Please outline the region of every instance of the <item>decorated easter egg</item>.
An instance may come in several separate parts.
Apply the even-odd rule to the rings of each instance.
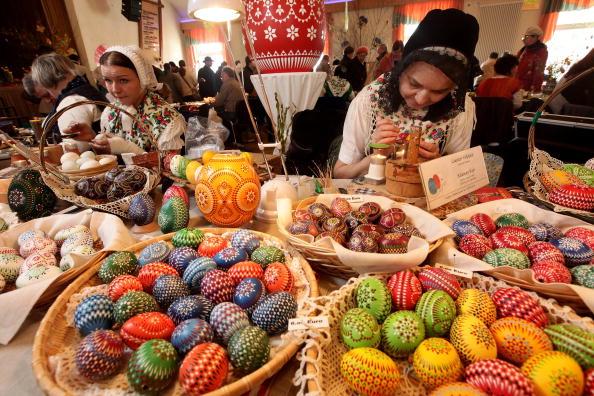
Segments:
[[[138,262],[134,253],[127,251],[121,251],[110,254],[102,263],[97,274],[103,283],[109,283],[119,275],[131,274],[135,274],[138,268]]]
[[[455,276],[440,268],[430,267],[426,267],[421,270],[418,275],[418,278],[422,286],[424,291],[433,290],[442,290],[449,294],[453,300],[457,298],[461,290],[461,287]]]
[[[97,176],[90,177],[84,177],[77,181],[74,186],[74,191],[77,195],[93,200],[103,200],[107,198],[107,194],[109,190],[110,185],[103,177]]]
[[[115,167],[106,172],[104,177],[106,181],[106,182],[110,183],[110,184],[114,182],[116,176],[120,174],[124,169],[123,167]]]
[[[377,241],[387,232],[384,227],[380,225],[374,224],[362,224],[354,230],[352,235],[366,235],[370,236]]]
[[[245,310],[248,314],[252,313],[258,303],[261,302],[266,295],[266,288],[264,282],[256,278],[246,278],[241,280],[235,289],[233,298],[233,302]]]
[[[192,160],[186,165],[185,176],[186,178],[190,184],[196,184],[196,177],[198,173],[195,171],[199,170],[202,165],[199,161],[193,160]]]
[[[361,205],[357,210],[365,214],[369,223],[372,223],[376,221],[380,218],[382,211],[381,207],[378,203],[374,202],[366,202]]]
[[[16,249],[8,247],[0,247],[0,254],[13,254],[18,255],[19,253],[20,252]]]
[[[56,244],[52,239],[45,237],[34,237],[24,242],[20,247],[19,251],[21,256],[26,259],[29,256],[34,253],[45,251],[55,254],[57,252],[57,248]]]
[[[166,313],[169,315],[176,325],[186,320],[196,318],[208,320],[210,316],[210,314],[214,307],[213,303],[202,295],[190,295],[177,298],[168,308]]]
[[[488,215],[484,213],[477,213],[472,215],[469,220],[477,226],[481,231],[484,236],[488,237],[496,231],[497,227],[494,222],[492,218]]]
[[[522,227],[516,226],[505,226],[498,229],[491,237],[498,235],[513,236],[520,240],[524,245],[528,245],[531,243],[536,242],[535,236],[527,229]],[[504,237],[499,239],[505,241]]]
[[[530,380],[515,366],[507,362],[497,359],[490,360],[480,360],[466,367],[465,372],[466,381],[490,395],[513,396],[532,396],[534,392],[533,386]]]
[[[209,257],[198,257],[191,261],[186,268],[184,272],[182,277],[183,281],[187,284],[190,289],[191,293],[196,293],[200,292],[202,279],[207,272],[214,269],[217,269],[216,263]]]
[[[97,330],[85,337],[78,346],[75,355],[75,362],[79,373],[86,378],[95,381],[104,379],[116,374],[125,363],[124,344],[121,337],[116,332],[109,330]]]
[[[545,327],[544,331],[550,338],[556,350],[566,353],[574,359],[585,369],[594,368],[594,334],[580,328],[571,324],[556,324]]]
[[[564,207],[587,211],[592,211],[594,208],[594,187],[590,187],[585,185],[571,184],[569,185],[561,186],[549,192],[548,197],[549,201]]]
[[[158,219],[158,223],[163,233],[167,233],[180,230],[188,225],[189,217],[188,207],[187,207],[182,199],[178,197],[172,197],[164,203],[159,212]]]
[[[195,318],[186,320],[178,324],[171,336],[171,342],[180,355],[184,355],[197,345],[204,343],[211,342],[214,338],[214,332],[209,323],[202,319]]]
[[[342,233],[346,234],[348,232],[348,228],[343,218],[339,217],[329,217],[321,221],[321,226],[324,231],[330,231],[335,232]]]
[[[577,164],[566,164],[565,164],[562,169],[574,175],[580,177],[581,181],[588,185],[593,186],[594,184],[594,171],[585,166]]]
[[[584,393],[582,393],[586,396],[590,396],[594,395],[594,369],[589,369],[583,374],[585,374],[584,383]]]
[[[249,230],[244,229],[240,229],[233,233],[230,240],[233,247],[240,248],[244,249],[247,253],[251,255],[254,250],[260,246],[260,240],[256,234]]]
[[[78,247],[84,245],[84,246],[93,247],[94,241],[92,236],[90,232],[84,231],[72,235],[65,239],[60,248],[60,253],[62,257],[63,257],[72,252]]]
[[[406,215],[402,209],[396,208],[391,208],[385,211],[384,211],[379,220],[379,224],[387,229],[390,229],[399,225],[403,224],[406,219]]]
[[[536,263],[544,261],[554,261],[563,264],[565,263],[565,259],[563,253],[552,244],[548,242],[541,241],[537,241],[532,243],[528,245],[528,251],[530,259],[533,263]]]
[[[51,215],[56,202],[56,196],[52,190],[44,183],[39,171],[31,169],[26,169],[19,172],[12,180],[8,188],[7,200],[11,210],[16,213],[19,219],[24,222],[32,219]]]
[[[108,296],[115,302],[121,297],[128,292],[134,290],[139,291],[143,291],[143,285],[137,277],[130,275],[120,275],[113,279],[110,283],[108,287]]]
[[[235,264],[240,262],[245,261],[249,258],[247,253],[244,249],[232,247],[228,247],[221,250],[214,255],[213,259],[217,266],[223,269],[228,269]]]
[[[379,239],[378,243],[379,253],[396,254],[401,254],[406,253],[410,236],[401,233],[395,232],[385,234]]]
[[[483,321],[486,326],[490,326],[495,321],[497,317],[496,307],[490,297],[486,292],[476,289],[463,289],[456,300],[456,306],[458,314],[471,314]]]
[[[563,234],[560,229],[548,223],[536,223],[531,225],[528,229],[534,236],[537,241],[548,241],[561,238]]]
[[[145,312],[155,312],[160,310],[158,305],[154,297],[144,292],[138,291],[130,291],[120,298],[118,300],[113,306],[113,316],[115,323],[122,324],[132,317]]]
[[[422,238],[424,238],[424,235],[415,227],[411,224],[407,223],[403,223],[403,224],[398,225],[390,229],[390,232],[395,233],[400,233],[409,237],[414,235],[415,236]]]
[[[132,184],[125,180],[117,181],[118,179],[124,172],[121,172],[114,181],[109,187],[107,191],[107,200],[111,202],[116,201],[132,195],[139,190],[135,190]]]
[[[156,208],[155,204],[153,200],[148,194],[144,193],[140,193],[133,197],[130,203],[128,210],[128,214],[131,220],[137,225],[141,226],[146,225],[152,222],[154,218],[156,212]]]
[[[518,269],[526,269],[530,267],[530,262],[527,256],[523,253],[518,250],[510,248],[499,248],[491,251],[486,254],[483,258],[483,260],[494,267],[507,266]]]
[[[468,234],[461,238],[458,244],[459,249],[463,252],[471,256],[476,258],[481,259],[485,256],[485,254],[492,250],[492,244],[491,240],[486,237],[482,235],[476,234]]]
[[[592,249],[594,249],[594,230],[583,227],[574,227],[566,232],[565,235],[567,237],[577,239],[583,242]],[[554,239],[558,239],[562,236],[558,236],[560,237]]]
[[[285,291],[289,292],[293,289],[294,281],[293,275],[289,269],[285,264],[277,262],[273,262],[266,267],[263,280],[267,293],[273,293],[281,291]]]
[[[444,335],[448,332],[456,314],[456,307],[453,299],[445,292],[441,290],[430,290],[422,295],[416,307],[415,312],[420,316],[424,323],[427,336],[431,337]]]
[[[76,307],[74,318],[74,325],[82,336],[85,336],[96,330],[103,329],[110,329],[114,320],[113,310],[114,306],[112,301],[107,295],[101,294],[85,297]]]
[[[214,269],[205,273],[200,284],[201,293],[208,299],[215,304],[218,304],[222,302],[228,302],[232,301],[235,285],[232,278],[226,273],[218,269]]]
[[[494,339],[487,326],[478,318],[469,314],[461,314],[454,319],[450,331],[450,340],[452,344],[458,352],[461,359],[464,364],[469,364],[479,360],[494,359],[497,357],[497,346]]]
[[[320,220],[326,217],[332,217],[333,215],[329,207],[328,207],[324,204],[323,203],[315,202],[308,207],[308,212],[312,215],[314,219],[319,221]]]
[[[19,248],[21,246],[27,241],[33,238],[44,238],[46,235],[44,231],[40,230],[29,230],[20,234],[17,239],[17,244],[18,242]]]
[[[401,381],[401,376],[398,368],[396,364],[389,356],[378,350],[366,347],[353,349],[349,351],[341,357],[340,366],[340,372],[342,377],[352,390],[362,395],[386,396],[396,394],[396,391]]]
[[[137,278],[143,286],[143,290],[148,293],[152,293],[153,286],[156,279],[162,275],[178,275],[177,270],[168,264],[160,262],[152,262],[145,265],[140,269]]]
[[[323,231],[314,239],[317,241],[323,238],[328,237],[332,238],[333,240],[342,245],[346,244],[345,236],[344,234],[332,231]]]
[[[498,217],[495,221],[495,223],[498,228],[508,226],[516,226],[528,229],[529,223],[525,216],[519,213],[507,213]]]
[[[307,234],[311,235],[315,237],[319,235],[320,231],[318,227],[314,221],[298,221],[291,224],[288,229],[290,233],[294,235]]]
[[[159,241],[146,246],[140,253],[138,259],[138,263],[142,266],[155,262],[167,262],[171,249],[168,244],[164,241]]]
[[[176,275],[161,275],[154,281],[152,293],[159,306],[165,309],[169,307],[178,298],[190,295],[190,290],[180,277]]]
[[[342,342],[350,349],[364,347],[370,347],[374,348],[378,346],[381,340],[381,328],[374,316],[367,311],[361,308],[353,308],[346,312],[342,318],[340,324],[340,334]]]
[[[590,288],[594,288],[594,265],[582,265],[574,267],[570,270],[574,283],[582,286]]]
[[[417,376],[426,388],[432,389],[447,383],[457,381],[462,377],[463,371],[462,363],[453,345],[443,338],[428,338],[420,343],[413,355],[413,367]]]
[[[190,262],[198,258],[198,254],[195,249],[187,246],[184,246],[173,249],[171,252],[168,259],[169,265],[176,269],[180,275],[183,274]]]
[[[567,267],[560,263],[553,261],[542,261],[534,264],[531,268],[533,272],[534,279],[540,282],[547,283],[571,283],[572,279],[571,273]]]
[[[6,282],[5,278],[1,275],[0,276],[0,292],[1,294],[4,290],[6,286]]]
[[[228,343],[228,348],[229,359],[235,369],[241,374],[248,374],[258,369],[268,361],[270,352],[269,339],[265,331],[255,326],[246,326],[233,334]]]
[[[378,251],[378,244],[375,239],[368,235],[355,234],[351,237],[347,243],[347,248],[354,251],[361,252],[374,253]]]
[[[293,211],[292,217],[294,222],[302,222],[315,221],[314,217],[307,210],[303,209],[295,209],[297,210]]]
[[[535,324],[539,327],[544,327],[549,321],[537,299],[533,297],[524,291],[513,288],[499,288],[490,296],[497,307],[498,317],[516,317],[527,320]]]
[[[354,230],[359,225],[368,223],[368,219],[366,214],[362,212],[358,211],[350,211],[345,215],[344,219],[345,223],[350,230]]]
[[[125,344],[130,348],[134,350],[147,341],[153,339],[160,339],[169,340],[176,326],[169,316],[159,312],[145,312],[128,319],[123,325],[120,330],[120,334]]]
[[[457,238],[461,238],[467,235],[473,234],[484,235],[481,229],[471,221],[463,220],[456,220],[452,225],[453,230],[456,234]]]
[[[0,276],[1,274],[8,283],[15,282],[19,275],[19,271],[21,267],[24,262],[23,258],[16,254],[5,253],[0,255]]]
[[[526,320],[514,317],[506,317],[496,321],[491,325],[490,330],[496,342],[499,356],[509,361],[519,365],[523,364],[528,358],[535,354],[543,351],[552,350],[552,346],[551,342],[543,330],[533,323]]]
[[[175,233],[172,239],[172,244],[176,247],[180,247],[184,246],[189,247],[196,249],[201,242],[202,242],[204,238],[204,234],[202,230],[195,228],[183,228]]]
[[[384,282],[376,278],[366,278],[358,284],[356,291],[356,299],[357,307],[365,309],[374,316],[378,323],[383,323],[386,317],[390,314],[392,306],[392,300],[390,291]]]
[[[295,318],[297,311],[297,303],[294,297],[289,292],[282,292],[274,293],[267,295],[263,301],[258,304],[252,315],[252,319],[253,323],[264,330],[270,335],[277,335],[287,330],[289,318]]]
[[[422,295],[422,286],[420,282],[413,272],[409,270],[401,271],[395,273],[388,279],[387,286],[390,291],[393,305],[396,310],[412,310]]]
[[[563,396],[578,395],[582,394],[584,384],[583,373],[578,363],[568,355],[562,352],[556,351],[546,351],[534,355],[527,360],[521,367],[522,373],[532,381],[534,388],[534,394],[539,395],[558,395]]]
[[[232,335],[237,331],[245,327],[250,325],[249,318],[246,312],[242,308],[235,304],[230,302],[223,302],[214,307],[211,313],[209,322],[213,328],[218,339],[219,339],[225,344],[227,344]]]
[[[507,248],[516,250],[528,256],[528,250],[526,244],[519,238],[513,234],[506,233],[504,232],[500,233],[497,231],[489,237],[493,247],[496,249],[503,248]],[[505,226],[502,230],[506,228]]]
[[[177,362],[178,356],[176,350],[170,342],[160,339],[152,339],[144,343],[137,349],[132,354],[128,363],[127,374],[128,384],[136,391],[140,393],[153,393],[158,392],[166,388],[174,378],[177,368]]]
[[[422,320],[414,311],[399,311],[389,315],[384,322],[381,328],[381,340],[382,350],[394,358],[404,358],[411,354],[425,338],[425,328]]]
[[[229,362],[227,353],[225,349],[219,345],[211,342],[206,342],[196,346],[187,354],[182,363],[179,370],[179,382],[185,393],[189,395],[201,395],[218,389],[224,382],[227,376],[229,367]]]
[[[564,237],[550,242],[561,251],[565,259],[565,264],[568,266],[572,266],[589,264],[594,256],[594,252],[582,241],[574,238]]]
[[[226,272],[233,281],[233,284],[236,285],[243,279],[248,278],[256,278],[263,281],[264,277],[264,270],[261,265],[252,261],[246,261],[235,264]]]
[[[183,156],[178,154],[173,156],[170,161],[170,170],[173,175],[177,177],[185,179],[186,168],[189,162],[189,160]]]
[[[333,199],[330,206],[330,210],[333,215],[337,217],[342,218],[348,213],[353,210],[351,205],[350,205],[349,201],[342,197],[338,197]]]
[[[551,191],[562,186],[572,184],[583,184],[580,178],[573,174],[564,170],[560,169],[550,170],[551,171],[544,172],[540,179],[542,183],[545,187],[547,191]]]
[[[164,204],[170,199],[174,197],[176,197],[181,198],[185,205],[185,206],[189,206],[189,197],[184,188],[180,186],[176,185],[172,185],[167,189],[163,195],[162,203]]]
[[[135,192],[142,190],[146,183],[147,177],[145,173],[141,169],[137,168],[125,168],[115,176],[113,180],[112,185],[123,185],[127,185]]]
[[[275,262],[285,263],[285,256],[284,252],[280,249],[273,246],[261,246],[253,251],[251,255],[251,261],[258,263],[265,269],[268,264]]]
[[[229,246],[229,242],[224,238],[220,236],[215,235],[213,236],[209,236],[204,238],[204,239],[200,244],[198,248],[198,252],[200,256],[209,257],[213,257],[219,252]]]
[[[19,271],[19,275],[25,272],[34,267],[42,265],[51,266],[57,266],[57,261],[55,255],[48,251],[39,251],[41,252],[34,253],[27,257],[22,264]]]
[[[52,279],[63,273],[57,266],[49,265],[40,265],[32,268],[23,273],[18,276],[15,283],[17,288],[22,288],[41,281],[45,280]]]

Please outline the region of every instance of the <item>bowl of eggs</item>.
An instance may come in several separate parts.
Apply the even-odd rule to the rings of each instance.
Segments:
[[[117,157],[114,155],[97,155],[92,151],[86,151],[80,154],[72,152],[68,152],[62,155],[60,159],[61,164],[60,169],[62,172],[70,177],[76,177],[91,176],[101,174],[117,166]]]

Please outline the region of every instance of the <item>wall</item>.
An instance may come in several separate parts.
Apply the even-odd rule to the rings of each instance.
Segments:
[[[168,0],[162,0],[163,7],[162,10],[162,57],[164,61],[173,61],[177,63],[180,59],[185,59],[185,55],[183,49],[183,38],[179,20],[179,16],[174,7],[170,4]]]

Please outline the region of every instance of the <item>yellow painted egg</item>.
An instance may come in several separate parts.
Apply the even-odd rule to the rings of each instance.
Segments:
[[[377,349],[364,347],[351,350],[342,356],[340,364],[340,371],[341,375],[351,389],[362,395],[377,396],[391,396],[395,394],[401,380],[400,372],[395,362],[387,355]]]
[[[533,323],[523,319],[514,317],[506,317],[496,321],[491,325],[490,329],[497,346],[498,355],[502,358],[516,364],[521,365],[529,358],[535,354],[545,351],[552,351],[552,343],[543,330]]]
[[[455,319],[450,330],[450,341],[457,351],[465,364],[473,363],[480,360],[493,359],[497,358],[497,347],[494,339],[491,333],[485,324],[478,318],[472,315],[466,314],[462,314]]]
[[[447,384],[441,386],[430,393],[429,396],[487,396],[489,395],[478,388],[470,384],[463,382],[454,382]]]
[[[200,162],[193,160],[187,164],[185,172],[186,172],[186,179],[192,184],[196,184],[196,169],[201,166]]]
[[[521,370],[532,382],[534,386],[534,392],[536,396],[575,396],[582,395],[584,384],[583,373],[578,363],[568,355],[562,352],[556,351],[545,351],[532,356],[522,365]]]
[[[413,356],[413,367],[417,376],[420,380],[427,388],[432,389],[448,383],[457,381],[462,377],[463,371],[462,363],[456,350],[452,344],[443,338],[428,338],[422,342],[417,348]]]
[[[486,326],[490,326],[497,318],[497,314],[496,307],[487,292],[476,289],[463,289],[456,300],[457,314],[471,314],[481,319]]]
[[[208,163],[217,152],[216,152],[208,150],[202,153],[202,162],[204,165],[208,164]]]

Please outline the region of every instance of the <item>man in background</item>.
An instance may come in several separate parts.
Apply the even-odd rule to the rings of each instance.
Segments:
[[[211,69],[213,62],[212,58],[209,55],[204,58],[204,65],[198,72],[198,83],[200,96],[203,98],[210,97],[214,97],[216,94],[216,77],[214,71]]]

